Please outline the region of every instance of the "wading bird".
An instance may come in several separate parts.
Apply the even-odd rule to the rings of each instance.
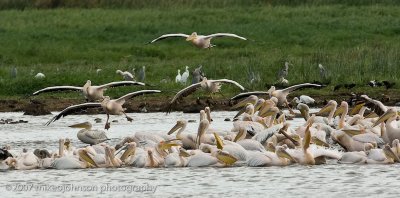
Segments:
[[[176,37],[182,37],[186,38],[186,41],[188,41],[192,42],[193,45],[199,48],[208,48],[215,47],[215,45],[211,44],[211,39],[217,37],[232,37],[244,40],[248,40],[246,38],[239,36],[235,34],[227,33],[217,33],[209,35],[198,35],[196,34],[198,33],[194,32],[190,35],[180,33],[172,34],[166,34],[159,37],[151,41],[150,43],[153,43],[167,38]]]

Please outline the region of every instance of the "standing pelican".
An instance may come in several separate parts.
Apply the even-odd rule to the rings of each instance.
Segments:
[[[82,91],[85,97],[88,101],[97,101],[102,100],[104,99],[103,92],[108,88],[122,86],[135,85],[139,85],[143,86],[146,84],[139,82],[129,81],[125,81],[113,82],[97,86],[91,85],[91,81],[87,80],[86,84],[82,87],[70,86],[60,86],[48,87],[37,91],[33,93],[33,95],[37,95],[41,93],[57,91]]]
[[[185,37],[186,39],[186,41],[188,41],[192,42],[193,45],[199,48],[210,48],[216,46],[212,44],[211,43],[211,39],[217,37],[231,37],[238,38],[243,40],[247,40],[246,38],[239,36],[235,34],[227,33],[217,33],[209,35],[198,35],[196,34],[198,33],[194,32],[190,35],[180,33],[172,34],[166,34],[159,37],[155,39],[150,42],[151,43],[157,42],[157,41],[172,37]]]
[[[120,115],[124,114],[128,121],[132,121],[133,119],[126,115],[125,110],[122,106],[125,102],[128,99],[141,95],[148,94],[159,93],[162,91],[158,90],[140,90],[142,91],[133,92],[125,95],[117,99],[111,100],[109,96],[106,96],[102,102],[100,103],[85,103],[71,106],[65,109],[48,121],[46,124],[47,125],[57,120],[74,112],[85,109],[92,108],[97,108],[102,107],[104,111],[105,111],[107,115],[107,119],[105,127],[105,129],[109,129],[110,127],[109,119],[109,115]]]
[[[220,91],[221,85],[221,83],[229,83],[234,85],[238,87],[242,90],[244,90],[244,87],[235,81],[227,79],[212,80],[208,80],[208,79],[204,77],[202,81],[198,83],[194,84],[191,85],[179,91],[169,103],[168,112],[170,112],[172,108],[172,105],[176,103],[176,101],[191,94],[200,88],[204,89],[211,94],[215,93]]]
[[[84,143],[92,145],[95,145],[105,141],[109,140],[104,131],[98,130],[92,130],[92,124],[89,122],[85,122],[83,123],[75,124],[68,127],[75,128],[84,128],[78,132],[77,135],[78,139]]]

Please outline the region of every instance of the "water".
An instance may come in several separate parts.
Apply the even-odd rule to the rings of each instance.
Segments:
[[[49,197],[59,196],[76,197],[90,196],[103,197],[131,197],[135,196],[146,197],[160,196],[167,197],[238,197],[242,196],[261,197],[366,197],[397,197],[400,191],[398,181],[400,180],[399,165],[340,165],[333,161],[329,161],[327,165],[312,166],[293,165],[284,167],[265,167],[261,168],[243,167],[219,168],[162,168],[152,169],[142,168],[98,169],[70,170],[50,170],[6,171],[1,173],[0,188],[1,197],[32,196]],[[94,122],[94,118],[103,118],[102,124],[94,124],[94,128],[104,128],[105,115],[90,115],[68,116],[48,126],[43,126],[52,116],[24,116],[20,113],[0,113],[0,118],[7,118],[28,120],[29,124],[1,125],[0,130],[0,147],[9,144],[13,148],[19,150],[23,148],[45,148],[51,150],[56,150],[59,138],[70,138],[75,146],[84,146],[76,138],[77,129],[71,129],[66,126],[86,121]],[[176,120],[180,118],[198,120],[199,114],[191,114],[173,113],[168,116],[162,113],[148,113],[146,114],[130,114],[134,119],[133,123],[128,122],[122,117],[112,116],[111,120],[119,120],[112,123],[108,135],[112,139],[108,142],[113,145],[126,136],[131,135],[138,131],[143,131],[151,133],[165,133],[174,125]],[[230,130],[232,123],[223,121],[227,117],[232,118],[236,112],[212,112],[213,119],[212,128]],[[187,131],[196,133],[198,122],[188,124]],[[300,118],[291,121],[291,126],[295,127],[305,123]]]

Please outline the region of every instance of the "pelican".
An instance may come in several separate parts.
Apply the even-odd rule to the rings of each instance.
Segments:
[[[170,135],[176,131],[177,131],[176,138],[181,140],[182,144],[182,147],[185,149],[196,149],[196,136],[193,134],[182,134],[182,132],[186,129],[187,123],[187,121],[182,119],[181,119],[177,121],[175,126],[168,132],[168,135]]]
[[[47,122],[46,125],[48,125],[53,122],[76,111],[91,108],[97,108],[102,107],[104,111],[105,111],[107,115],[107,119],[105,127],[105,129],[109,129],[110,127],[109,119],[109,115],[120,115],[124,114],[128,121],[132,121],[133,119],[126,115],[125,110],[122,106],[126,101],[126,100],[140,95],[158,93],[162,92],[159,90],[140,90],[142,91],[133,92],[125,95],[117,99],[111,100],[109,96],[106,96],[102,102],[100,103],[85,103],[77,105],[74,105],[67,108],[62,111]]]
[[[180,69],[178,69],[178,73],[175,79],[175,80],[176,83],[180,83],[181,82],[181,78],[182,78],[180,73]]]
[[[386,139],[387,143],[393,142],[395,139],[399,139],[400,141],[400,128],[398,128],[397,123],[395,121],[398,116],[397,110],[394,108],[389,108],[385,113],[381,115],[375,123],[374,123],[372,127],[374,127],[386,121],[385,127],[385,133],[380,135],[384,138],[382,139]]]
[[[92,130],[92,124],[89,122],[85,122],[83,123],[75,124],[68,127],[75,128],[84,128],[78,132],[77,135],[78,139],[84,143],[92,145],[98,144],[105,141],[109,140],[104,131],[98,130]]]
[[[168,111],[166,112],[170,112],[172,109],[172,105],[174,104],[180,99],[187,96],[194,92],[199,88],[205,89],[205,90],[211,94],[215,93],[219,91],[221,87],[221,83],[229,83],[234,85],[238,87],[242,90],[244,90],[244,87],[235,81],[226,79],[212,80],[208,80],[205,76],[202,81],[198,83],[194,84],[191,85],[179,91],[169,103]]]
[[[76,91],[82,91],[85,97],[88,101],[99,101],[104,99],[103,92],[108,88],[122,86],[135,85],[139,85],[143,86],[146,84],[139,82],[129,81],[125,81],[113,82],[97,86],[92,86],[90,80],[87,80],[86,84],[82,87],[70,86],[60,86],[48,87],[37,91],[33,93],[33,95],[37,95],[41,93],[57,91],[71,91],[69,90]]]
[[[186,66],[185,71],[182,75],[180,81],[182,84],[186,84],[187,82],[188,76],[189,78],[189,72],[188,68],[190,67]]]
[[[127,71],[116,70],[116,74],[118,74],[122,76],[122,78],[126,81],[135,81],[135,78],[133,74]]]
[[[188,41],[192,42],[193,45],[199,48],[210,48],[216,46],[212,44],[211,43],[211,39],[217,37],[232,37],[244,40],[248,40],[246,38],[239,36],[235,34],[227,33],[217,33],[209,35],[198,35],[196,34],[198,33],[194,32],[190,35],[180,33],[172,34],[166,34],[159,37],[155,39],[150,42],[151,43],[157,42],[157,41],[172,37],[182,37],[186,38],[186,41]]]
[[[62,156],[59,158],[55,159],[51,165],[51,167],[52,167],[56,169],[78,169],[96,167],[98,166],[89,154],[88,154],[87,148],[77,149],[78,157],[72,156]]]
[[[309,96],[305,95],[301,95],[298,99],[298,97],[293,98],[293,102],[294,100],[297,104],[301,103],[306,104],[312,104],[316,101],[314,99]]]
[[[274,166],[282,166],[289,165],[293,162],[295,162],[293,158],[286,152],[286,147],[282,146],[277,146],[275,152],[266,151],[264,152],[254,152],[249,155],[249,159],[247,161],[247,165],[251,167],[255,167]]]
[[[21,155],[16,158],[7,158],[9,159],[7,163],[10,168],[13,168],[19,170],[28,170],[35,169],[39,168],[39,159],[33,152],[29,152],[24,149],[24,151]]]
[[[280,90],[276,90],[275,86],[271,86],[271,88],[266,92],[262,91],[258,91],[243,93],[237,95],[231,98],[231,100],[234,100],[249,96],[250,95],[267,95],[267,94],[271,97],[275,97],[279,100],[278,101],[277,105],[280,106],[286,105],[291,110],[288,104],[287,98],[286,98],[291,92],[296,90],[300,88],[313,87],[322,87],[321,85],[309,83],[303,83],[305,84],[300,84],[291,86],[287,88]]]

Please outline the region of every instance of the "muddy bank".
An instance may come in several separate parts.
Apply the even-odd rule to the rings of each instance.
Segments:
[[[69,106],[87,102],[82,99],[77,99],[53,98],[37,99],[33,100],[24,98],[25,99],[4,99],[0,100],[0,112],[25,112],[30,115],[45,115],[52,111],[60,111]],[[172,111],[182,111],[186,113],[196,113],[208,105],[214,111],[227,111],[232,110],[231,106],[237,102],[226,99],[198,99],[189,97],[186,98],[177,105],[173,106]],[[134,98],[136,99],[127,101],[124,106],[127,110],[128,113],[135,112],[163,112],[167,110],[170,98],[166,96],[160,97]],[[351,94],[345,93],[339,93],[333,94],[319,96],[315,95],[309,95],[317,101],[313,106],[317,107],[321,107],[328,101],[332,99],[338,101],[348,100],[351,98]],[[400,101],[400,95],[393,91],[393,92],[386,94],[384,98],[381,94],[377,95],[370,95],[370,97],[383,101],[385,105],[394,105]],[[90,114],[102,113],[101,109],[92,109],[79,113]],[[288,97],[289,101],[295,96],[294,94]]]

